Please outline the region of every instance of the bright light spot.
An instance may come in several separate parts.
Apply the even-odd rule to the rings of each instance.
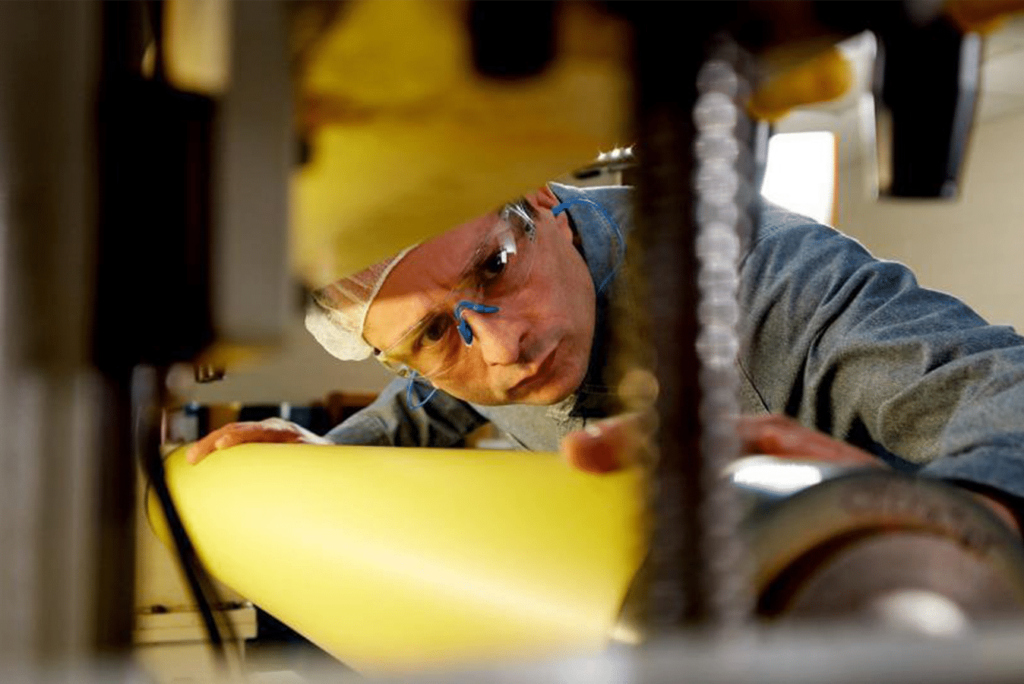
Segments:
[[[958,636],[970,629],[970,621],[957,603],[945,596],[926,590],[905,589],[891,592],[875,599],[868,607],[870,613],[881,619],[885,625],[905,632],[921,634],[929,636]]]
[[[776,134],[770,138],[765,175],[761,193],[769,200],[790,210],[827,224],[832,223],[836,176],[836,157],[835,136],[829,132],[802,132],[796,133]]]
[[[782,462],[774,459],[764,461],[754,458],[746,458],[737,462],[731,474],[734,483],[754,488],[767,490],[781,494],[789,494],[819,483],[822,479],[822,474],[819,468],[809,465]]]

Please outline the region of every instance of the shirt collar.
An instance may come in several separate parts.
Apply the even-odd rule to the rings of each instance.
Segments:
[[[622,247],[619,242],[628,232],[631,226],[630,189],[625,187],[580,188],[552,183],[550,187],[560,202],[571,202],[567,211],[580,238],[584,258],[596,289],[615,272],[622,257]],[[587,373],[579,389],[569,398],[551,407],[552,411],[560,415],[599,416],[607,415],[612,391],[605,383],[603,375],[607,367],[610,330],[608,318],[610,286],[597,294],[594,337]],[[608,218],[615,222],[617,230],[608,225]],[[589,202],[599,204],[599,209]],[[573,200],[588,200],[572,203]]]

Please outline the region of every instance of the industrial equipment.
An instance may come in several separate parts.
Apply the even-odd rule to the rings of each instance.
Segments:
[[[834,681],[894,680],[914,671],[935,681],[1020,681],[1024,660],[1014,650],[1024,598],[1021,545],[989,511],[955,490],[889,473],[843,474],[750,512],[739,488],[721,473],[736,457],[735,262],[751,226],[767,129],[749,117],[838,96],[850,79],[843,61],[830,51],[837,40],[870,30],[879,44],[875,105],[879,192],[884,196],[956,198],[978,89],[982,35],[1020,2],[535,2],[244,2],[160,2],[6,3],[0,6],[0,285],[1,547],[0,676],[28,681],[69,672],[76,680],[137,677],[130,669],[96,670],[99,662],[124,662],[131,652],[134,477],[140,463],[153,492],[152,513],[179,555],[211,642],[230,642],[205,565],[277,610],[352,665],[380,672],[509,656],[553,656],[618,640],[648,644],[573,664],[584,679],[595,662],[630,681],[667,681],[683,658],[705,678],[780,682],[779,653],[794,654],[788,681],[822,681],[822,667],[809,653],[834,647],[837,664],[882,654],[868,667],[839,670]],[[552,455],[404,454],[383,462],[354,447],[347,460],[306,449],[303,468],[284,468],[274,447],[247,447],[191,470],[160,453],[161,412],[170,401],[172,368],[193,363],[208,380],[277,342],[301,292],[347,274],[560,174],[589,166],[598,152],[630,146],[638,199],[637,280],[651,292],[672,294],[634,313],[619,355],[659,388],[628,407],[656,418],[640,467],[606,479],[559,471]],[[222,470],[243,473],[289,514],[267,514],[241,503],[225,518]],[[303,592],[275,595],[281,577],[299,577],[338,562],[338,574],[316,580],[332,592],[331,613]],[[950,647],[909,639],[904,660],[878,645],[877,625],[950,638]],[[383,568],[408,572],[410,592],[356,586]],[[401,511],[421,523],[441,515],[447,536],[427,539],[388,515]],[[989,649],[996,669],[947,666],[957,649]],[[834,632],[786,631],[826,617],[845,620]],[[432,484],[442,471],[464,486],[448,493]],[[265,566],[262,578],[238,564],[247,557]],[[248,538],[254,519],[275,534]]]

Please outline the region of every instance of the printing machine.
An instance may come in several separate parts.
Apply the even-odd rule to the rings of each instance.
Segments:
[[[521,649],[542,665],[507,665],[520,644],[493,642],[477,653],[502,666],[465,676],[495,680],[736,681],[1021,681],[1019,608],[1024,605],[1024,555],[994,519],[956,493],[875,472],[832,478],[781,501],[767,502],[766,486],[718,476],[740,454],[728,421],[735,405],[727,325],[697,317],[697,301],[712,295],[695,277],[701,201],[735,209],[735,231],[745,226],[771,124],[791,108],[838,97],[850,83],[843,61],[821,59],[839,40],[870,30],[880,49],[874,93],[878,191],[882,196],[954,199],[961,179],[978,89],[982,35],[1020,2],[736,2],[702,3],[578,2],[251,2],[4,2],[0,10],[0,411],[3,421],[0,533],[0,675],[7,681],[145,679],[131,664],[137,468],[143,470],[153,522],[179,557],[210,642],[224,651],[229,629],[209,610],[215,590],[208,574],[229,564],[195,513],[217,497],[162,460],[160,422],[171,397],[167,376],[184,365],[206,380],[280,341],[302,285],[345,274],[495,205],[513,193],[591,163],[597,151],[635,143],[642,272],[650,288],[674,293],[675,307],[656,307],[643,324],[651,338],[623,340],[619,354],[641,366],[656,353],[658,397],[641,394],[638,407],[659,417],[644,469],[604,483],[626,514],[609,522],[622,542],[603,611],[614,611],[609,623],[568,622],[556,643]],[[694,150],[697,135],[721,134],[740,148],[744,162],[734,165]],[[307,634],[345,660],[349,634],[335,640],[330,619],[317,618]],[[412,649],[400,668],[482,666],[478,661],[439,658]],[[922,616],[946,615],[954,628],[938,643],[920,628]],[[366,672],[388,674],[387,659],[368,644]],[[720,348],[699,344],[708,326],[724,325]],[[807,615],[837,619],[829,629],[801,630]],[[911,634],[881,635],[875,627],[895,621],[909,625]],[[485,517],[461,544],[494,532]],[[587,656],[574,651],[573,629],[585,636]],[[361,589],[338,581],[342,603]],[[559,484],[566,475],[545,470],[535,476]],[[877,621],[849,621],[868,605]],[[772,514],[748,514],[770,502]]]

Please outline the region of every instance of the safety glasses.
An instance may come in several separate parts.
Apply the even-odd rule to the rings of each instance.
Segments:
[[[467,311],[477,315],[496,315],[505,306],[512,304],[522,291],[531,271],[536,249],[536,225],[525,207],[517,203],[506,205],[499,213],[498,221],[480,240],[466,266],[449,291],[432,302],[428,313],[416,322],[392,345],[376,352],[378,360],[400,375],[410,378],[414,373],[432,381],[442,379],[458,367],[475,338],[471,323],[466,317]]]

